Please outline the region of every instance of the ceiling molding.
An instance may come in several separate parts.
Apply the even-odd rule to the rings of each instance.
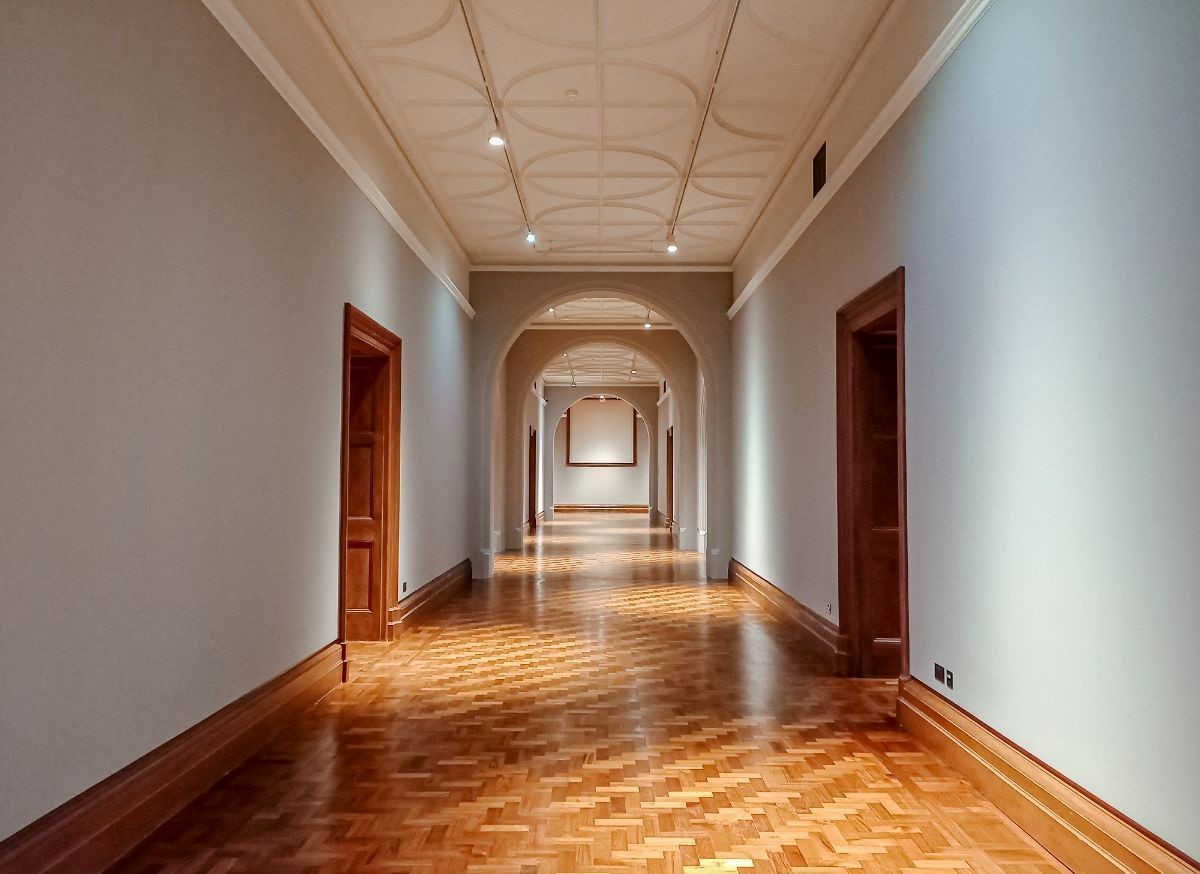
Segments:
[[[244,17],[232,0],[202,0],[208,9],[343,169],[394,230],[453,297],[461,309],[473,319],[475,312],[467,297],[378,186],[368,171],[363,167]]]
[[[740,291],[726,314],[730,320],[735,316],[799,239],[868,155],[898,120],[960,44],[990,5],[993,0],[966,0],[951,20],[834,171],[824,186]]]
[[[610,273],[617,272],[639,272],[643,273],[666,272],[700,272],[731,273],[734,269],[732,265],[670,265],[628,264],[622,265],[586,264],[535,264],[531,265],[509,264],[507,265],[472,265],[471,272],[602,272]]]

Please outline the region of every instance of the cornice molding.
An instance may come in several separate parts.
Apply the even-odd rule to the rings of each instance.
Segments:
[[[678,265],[629,264],[614,265],[594,264],[542,264],[524,265],[520,264],[498,265],[471,265],[471,272],[690,272],[730,273],[734,269],[732,265],[691,265],[682,263]]]
[[[796,243],[825,207],[921,92],[961,43],[990,5],[993,0],[967,0],[950,21],[830,176],[825,185],[803,212],[738,294],[726,315],[732,319]]]
[[[474,318],[475,312],[467,297],[437,260],[340,138],[244,17],[231,0],[202,0],[208,9],[370,201],[389,224],[439,282],[449,291],[462,310],[470,317]]]

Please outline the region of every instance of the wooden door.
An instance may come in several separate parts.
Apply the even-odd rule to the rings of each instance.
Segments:
[[[894,327],[856,336],[860,412],[856,442],[861,475],[857,478],[856,563],[859,569],[858,606],[861,664],[859,673],[865,676],[898,676],[900,648],[899,509],[897,466],[897,351]]]
[[[665,475],[666,497],[664,513],[668,527],[674,527],[674,464],[673,427],[666,430],[665,459]]]
[[[903,272],[898,270],[838,312],[838,493],[839,537],[839,668],[853,676],[899,676],[907,673],[907,571],[904,475],[903,334]]]
[[[367,641],[388,639],[389,609],[396,604],[396,559],[398,536],[398,479],[400,340],[358,311],[348,306],[345,338],[342,473],[342,509],[341,624],[343,640]]]
[[[537,431],[531,427],[529,431],[528,445],[527,480],[527,519],[530,533],[534,532],[537,527]]]

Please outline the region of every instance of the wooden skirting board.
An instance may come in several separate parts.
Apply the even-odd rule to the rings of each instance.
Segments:
[[[916,679],[901,678],[898,708],[899,721],[915,738],[966,777],[1003,812],[1071,870],[1097,874],[1200,874],[1200,865],[1134,823]],[[839,673],[847,665],[849,640],[834,625],[737,561],[731,559],[729,581],[772,616],[797,623],[826,652]]]
[[[1131,821],[918,680],[907,678],[901,680],[898,713],[901,724],[918,740],[961,773],[1011,819],[1071,870],[1093,874],[1150,874],[1197,874],[1200,865]]]
[[[845,675],[849,661],[849,638],[841,634],[837,625],[818,614],[736,560],[731,559],[729,570],[729,583],[740,590],[768,613],[778,618],[794,622],[806,631],[819,649],[825,653],[837,673]]]
[[[387,621],[388,633],[388,640],[396,640],[403,631],[417,623],[430,612],[448,599],[469,589],[471,582],[471,564],[469,558],[464,560],[427,583],[393,607],[389,608]]]
[[[334,641],[284,673],[244,695],[196,725],[67,802],[0,843],[0,871],[33,874],[81,874],[104,871],[224,775],[243,762],[294,717],[329,693],[343,679],[344,646]]]
[[[617,511],[640,512],[645,513],[649,512],[649,507],[645,505],[617,504],[554,504],[555,512]]]

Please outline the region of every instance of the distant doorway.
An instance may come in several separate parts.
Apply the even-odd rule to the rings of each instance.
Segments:
[[[905,470],[904,351],[904,273],[901,267],[837,312],[837,449],[839,573],[839,668],[850,676],[894,677],[908,674],[907,540]]]
[[[666,429],[665,450],[665,469],[664,473],[665,483],[665,504],[664,515],[667,527],[674,528],[674,460],[673,427]]]
[[[341,565],[341,639],[353,641],[388,640],[388,608],[397,602],[398,492],[400,423],[401,339],[347,303],[345,310],[343,363]]]
[[[528,440],[527,463],[527,519],[529,532],[532,533],[536,530],[538,522],[537,515],[537,476],[538,470],[537,431],[530,426]]]

